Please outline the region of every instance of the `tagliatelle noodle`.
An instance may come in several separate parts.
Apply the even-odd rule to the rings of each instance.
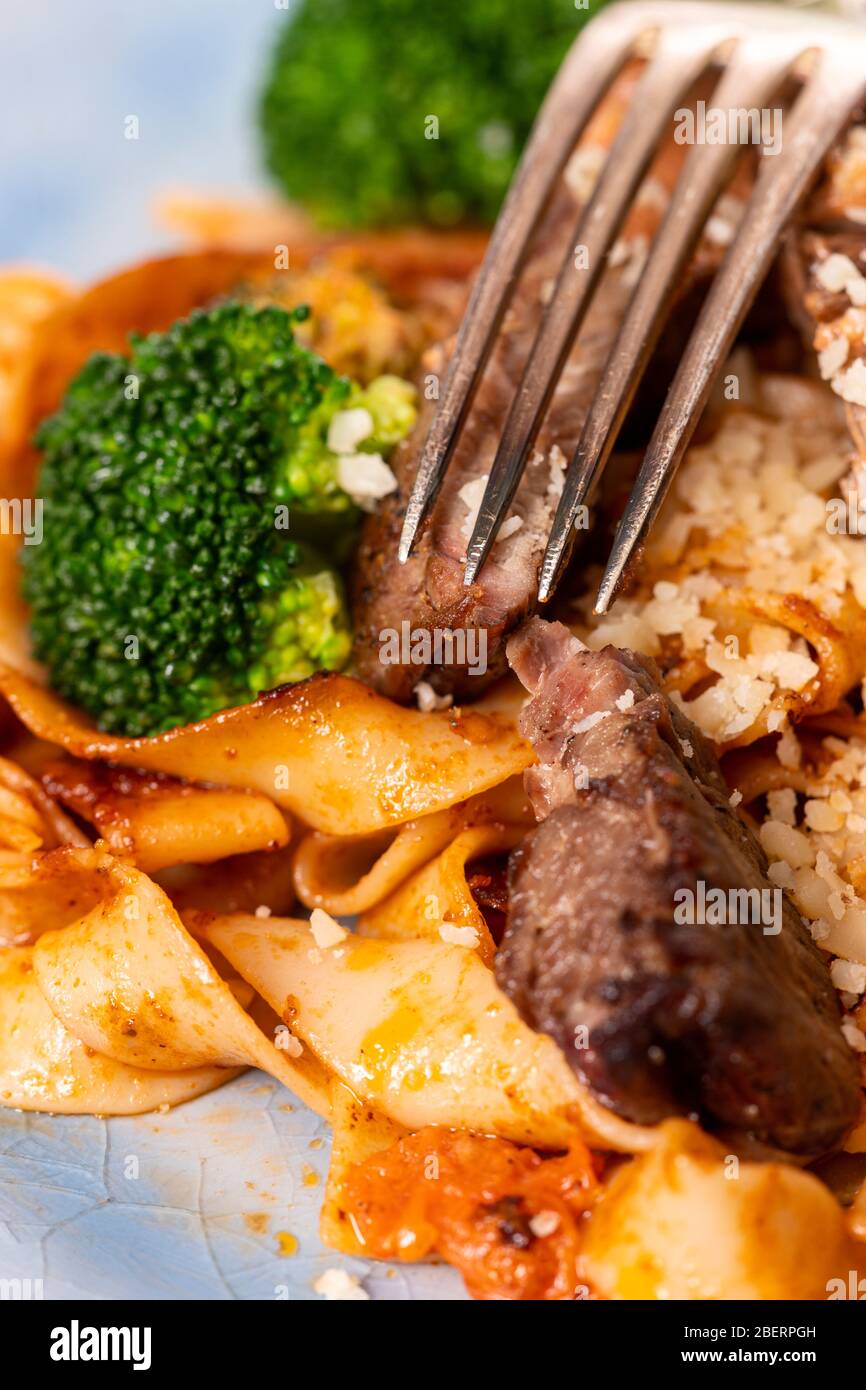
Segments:
[[[752,746],[734,751],[724,757],[722,764],[726,779],[741,795],[743,805],[747,806],[759,797],[770,791],[791,787],[801,792],[806,790],[807,774],[801,769],[786,768],[779,761],[773,746],[762,746],[758,748]]]
[[[63,812],[32,777],[10,760],[0,757],[0,947],[29,944],[46,928],[72,919],[90,905],[93,897],[80,875],[63,873],[47,864],[48,852],[62,845],[90,848],[88,838]]]
[[[513,776],[490,790],[448,808],[401,825],[396,833],[386,831],[365,837],[333,837],[314,832],[303,838],[295,857],[295,885],[299,899],[309,908],[320,907],[340,917],[365,912],[389,896],[418,869],[441,852],[467,826],[494,820],[529,826],[536,822],[524,792],[521,776]]]
[[[545,1148],[565,1147],[572,1132],[605,1147],[634,1153],[654,1143],[653,1132],[619,1119],[593,1099],[577,1079],[554,1042],[526,1027],[475,951],[434,941],[373,941],[348,934],[335,946],[319,948],[306,922],[272,918],[265,922],[240,916],[208,918],[192,915],[191,924],[272,1006],[336,1077],[380,1113],[411,1130],[430,1124],[473,1129]]]
[[[199,945],[190,936],[165,894],[142,873],[98,850],[89,851],[55,850],[93,875],[101,899],[87,914],[64,928],[43,933],[33,951],[33,970],[50,1008],[73,1036],[102,1055],[136,1068],[176,1071],[204,1065],[256,1066],[277,1078],[320,1115],[328,1113],[328,1082],[309,1055],[293,1058],[267,1039],[244,1010]]]
[[[407,1133],[405,1129],[363,1102],[342,1081],[334,1080],[331,1087],[331,1109],[332,1143],[327,1180],[320,1217],[320,1236],[324,1243],[344,1254],[363,1256],[364,1247],[351,1211],[343,1200],[343,1187],[346,1176],[352,1166],[385,1149]]]
[[[866,613],[850,594],[843,595],[838,612],[831,618],[813,603],[797,594],[783,594],[728,587],[706,606],[707,615],[715,618],[721,632],[737,634],[745,645],[749,631],[757,622],[773,625],[807,642],[818,667],[818,674],[799,692],[781,690],[744,731],[724,743],[724,748],[742,747],[775,730],[768,727],[774,722],[771,716],[783,713],[796,722],[807,716],[822,714],[834,709],[866,672]],[[674,670],[670,684],[672,688],[681,689]],[[688,713],[689,689],[682,690]]]
[[[36,981],[30,946],[0,949],[0,1105],[31,1111],[74,1114],[119,1115],[137,1114],[188,1101],[236,1077],[239,1068],[200,1067],[174,1071],[158,1071],[136,1068],[94,1052],[68,1031],[52,1011]]]
[[[14,391],[18,365],[32,338],[37,325],[55,309],[70,298],[73,292],[70,285],[55,274],[21,267],[0,271],[0,442],[4,437],[9,410],[10,398]]]
[[[257,909],[281,915],[289,914],[296,901],[293,878],[293,848],[290,844],[283,850],[254,852],[225,858],[213,864],[172,866],[155,874],[154,879],[165,890],[180,914],[190,908],[218,912],[241,912],[254,913]]]
[[[148,874],[173,865],[203,864],[264,849],[278,849],[288,844],[289,830],[284,816],[269,797],[249,791],[193,786],[174,779],[112,769],[80,761],[68,760],[50,765],[42,775],[48,792],[89,823],[115,856],[126,858]]]
[[[365,834],[441,809],[501,783],[532,763],[532,750],[509,723],[497,716],[456,710],[433,714],[398,707],[350,677],[327,673],[265,694],[250,704],[221,712],[204,721],[148,738],[125,738],[96,731],[69,705],[25,675],[3,666],[0,670],[0,690],[29,731],[81,758],[100,759],[197,781],[260,791],[315,829],[332,834]]]
[[[729,1156],[722,1145],[689,1122],[671,1119],[657,1128],[657,1146],[614,1174],[591,1215],[582,1250],[583,1271],[594,1290],[603,1298],[637,1300],[826,1300],[832,1279],[847,1279],[849,1269],[863,1268],[863,1249],[850,1239],[842,1207],[817,1177],[794,1166],[775,1162],[741,1162],[732,1181]]]
[[[383,940],[446,939],[448,928],[461,928],[476,935],[474,948],[487,966],[492,965],[496,948],[483,914],[474,901],[466,876],[467,863],[481,855],[510,853],[526,836],[526,825],[494,823],[465,829],[431,861],[399,885],[392,894],[360,915],[358,925],[359,935]]]

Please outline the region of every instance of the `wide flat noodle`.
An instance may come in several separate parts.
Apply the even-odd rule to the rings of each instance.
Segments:
[[[847,1298],[849,1271],[865,1272],[864,1251],[848,1235],[844,1213],[827,1187],[815,1176],[786,1163],[740,1162],[733,1181],[729,1156],[721,1145],[687,1121],[670,1120],[659,1126],[656,1148],[615,1172],[589,1219],[582,1250],[584,1275],[597,1295],[605,1299],[714,1301],[727,1300],[825,1300],[839,1287]]]
[[[52,1010],[74,1036],[96,1051],[131,1066],[157,1070],[179,1070],[206,1065],[259,1067],[278,1079],[319,1114],[328,1113],[328,1081],[308,1058],[295,1060],[268,1040],[243,1009],[200,947],[192,940],[163,891],[137,870],[98,851],[58,851],[94,874],[101,890],[100,900],[87,915],[58,931],[43,933],[34,949],[33,965],[37,981]]]
[[[295,903],[292,866],[293,849],[291,845],[282,850],[257,852],[229,857],[211,865],[181,865],[158,872],[155,876],[181,914],[190,908],[220,913],[235,911],[253,913],[260,908],[278,915],[288,915]]]
[[[653,1131],[628,1124],[603,1109],[578,1082],[555,1043],[525,1026],[475,952],[440,942],[363,940],[348,935],[335,947],[319,949],[306,922],[233,916],[203,921],[197,929],[272,1006],[334,1075],[383,1115],[413,1130],[429,1124],[472,1129],[544,1148],[564,1147],[575,1132],[602,1146],[634,1152],[653,1143]]]
[[[18,365],[32,338],[37,325],[73,294],[70,286],[53,273],[21,267],[0,270],[0,442],[4,436],[11,397],[14,391]]]
[[[832,710],[866,673],[866,613],[849,592],[841,597],[838,611],[830,617],[809,600],[799,595],[757,591],[748,587],[726,587],[706,608],[708,615],[716,618],[719,630],[739,637],[746,647],[750,629],[758,622],[771,624],[807,641],[818,667],[818,674],[800,691],[778,691],[746,730],[724,744],[725,749],[747,746],[778,726],[778,715],[783,713],[795,721]],[[689,690],[700,684],[711,672],[694,669],[688,682],[683,682],[673,673],[669,685],[684,695],[688,712]]]
[[[184,1102],[211,1090],[236,1076],[239,1069],[211,1066],[175,1071],[143,1070],[97,1054],[71,1034],[51,1010],[36,980],[30,946],[0,950],[0,1104],[18,1109],[56,1113],[110,1115],[136,1114]]]
[[[362,1101],[340,1081],[333,1080],[331,1090],[331,1109],[332,1143],[327,1181],[321,1210],[319,1230],[322,1242],[348,1255],[364,1255],[364,1244],[351,1210],[345,1201],[343,1191],[345,1179],[352,1166],[387,1148],[406,1134],[406,1130]]]
[[[467,827],[493,821],[530,826],[536,822],[524,790],[522,776],[514,776],[497,786],[452,807],[402,824],[397,832],[379,832],[367,837],[334,837],[314,832],[303,838],[295,857],[295,884],[299,899],[309,908],[320,907],[339,917],[364,912],[391,895],[413,873],[443,851]]]
[[[255,702],[215,714],[210,719],[149,738],[125,738],[95,731],[79,713],[25,675],[3,666],[0,670],[0,690],[30,732],[84,759],[100,759],[197,781],[258,790],[315,829],[337,835],[364,834],[442,809],[498,784],[530,765],[533,751],[507,720],[457,709],[431,714],[399,707],[350,677],[327,673],[262,695]]]
[[[475,933],[477,952],[486,965],[492,965],[496,948],[483,914],[475,902],[467,882],[466,867],[470,861],[481,856],[509,852],[526,836],[526,826],[494,823],[465,829],[433,860],[400,885],[390,896],[361,915],[358,924],[359,935],[373,938],[393,940],[427,939],[441,941],[443,928],[458,927]]]
[[[51,795],[92,825],[114,855],[129,860],[148,874],[177,864],[207,864],[227,857],[286,846],[290,835],[285,817],[267,796],[238,789],[202,788],[159,775],[109,768],[80,761],[66,760],[50,765],[43,774],[44,784]]]
[[[84,834],[62,811],[32,777],[10,760],[0,757],[0,947],[31,944],[43,929],[59,925],[89,910],[95,900],[91,882],[77,871],[65,872],[48,853],[64,844],[88,849],[90,843]]]

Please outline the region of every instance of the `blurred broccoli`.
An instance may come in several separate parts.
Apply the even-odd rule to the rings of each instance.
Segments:
[[[130,735],[153,734],[253,698],[257,691],[346,664],[352,640],[341,580],[332,566],[294,533],[295,507],[339,513],[341,524],[360,513],[338,479],[353,483],[352,461],[362,449],[360,499],[366,463],[387,469],[375,447],[386,448],[415,417],[406,382],[384,378],[362,391],[297,342],[293,329],[307,311],[231,303],[193,314],[163,333],[132,339],[132,357],[97,353],[76,376],[58,413],[43,423],[36,438],[43,455],[38,494],[44,499],[43,543],[23,550],[25,596],[31,605],[34,645],[58,692],[87,710],[101,728]],[[356,454],[328,449],[327,434],[345,429],[346,419],[373,426],[355,441]]]
[[[586,10],[570,0],[443,0],[429,6],[414,0],[299,0],[280,32],[261,100],[260,119],[267,165],[288,196],[304,204],[322,226],[356,227],[419,222],[492,224],[540,104],[562,58],[579,28],[604,0],[589,0]]]

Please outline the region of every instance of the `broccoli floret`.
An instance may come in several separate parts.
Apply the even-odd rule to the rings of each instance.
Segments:
[[[363,388],[340,379],[300,428],[275,490],[275,496],[292,509],[297,534],[307,535],[312,528],[320,535],[332,529],[322,525],[324,514],[334,514],[355,521],[360,517],[360,507],[340,484],[340,455],[369,454],[385,455],[411,431],[417,417],[415,388],[403,379],[390,375],[382,375]],[[315,518],[315,529],[308,525],[308,517]]]
[[[24,594],[31,606],[34,646],[58,692],[87,710],[101,728],[130,735],[151,734],[202,718],[281,683],[345,665],[352,642],[342,584],[334,567],[292,533],[309,430],[365,394],[296,341],[293,328],[307,312],[231,303],[194,313],[165,332],[131,339],[131,357],[104,353],[92,357],[71,384],[59,412],[42,424],[36,440],[43,453],[39,492],[44,501],[43,543],[23,548]],[[306,505],[349,512],[355,505],[328,477],[325,487],[306,486]]]
[[[323,226],[360,227],[421,221],[441,225],[493,222],[535,115],[560,62],[577,31],[604,0],[589,0],[585,9],[568,0],[439,0],[434,4],[419,4],[417,0],[299,0],[281,28],[261,99],[260,118],[266,164],[287,195],[303,203]]]

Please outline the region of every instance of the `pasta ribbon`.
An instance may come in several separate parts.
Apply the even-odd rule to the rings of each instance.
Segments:
[[[315,829],[332,835],[367,834],[444,808],[493,787],[527,767],[534,758],[529,744],[502,717],[455,709],[433,715],[397,706],[352,678],[330,673],[268,692],[252,703],[217,713],[205,721],[148,738],[125,738],[96,731],[68,704],[21,672],[0,666],[0,690],[30,732],[80,758],[102,760],[197,781],[259,791]]]
[[[90,912],[65,928],[41,934],[33,953],[33,973],[50,1007],[71,1034],[96,1052],[135,1068],[174,1071],[210,1065],[229,1067],[255,1065],[278,1079],[319,1114],[328,1113],[328,1081],[308,1057],[293,1058],[266,1037],[240,1005],[203,950],[189,935],[163,891],[134,868],[97,851],[58,851],[94,875],[102,895]]]
[[[723,1146],[687,1121],[671,1120],[659,1127],[657,1147],[619,1170],[608,1183],[589,1223],[582,1249],[583,1273],[593,1289],[601,1298],[633,1300],[826,1300],[835,1278],[847,1285],[848,1271],[866,1267],[863,1249],[848,1237],[844,1212],[828,1189],[813,1175],[784,1163],[740,1162],[735,1171]]]
[[[298,848],[295,863],[295,883],[299,899],[309,908],[320,907],[337,916],[360,914],[386,899],[420,867],[442,852],[465,827],[496,821],[531,826],[536,820],[527,800],[521,776],[514,776],[490,790],[448,808],[403,824],[396,832],[380,832],[367,837],[333,837],[314,832],[305,837]]]
[[[160,775],[110,768],[94,763],[68,760],[50,765],[44,772],[44,783],[49,793],[92,825],[113,855],[126,858],[148,874],[177,864],[204,864],[255,851],[285,847],[290,836],[286,820],[268,796],[238,789],[203,788]]]
[[[474,900],[467,881],[466,866],[473,859],[484,855],[505,853],[516,847],[526,834],[526,826],[493,824],[465,829],[433,860],[400,885],[390,896],[360,916],[358,926],[360,935],[379,939],[398,940],[417,939],[442,940],[449,927],[461,928],[475,934],[478,954],[487,966],[492,966],[496,948],[484,916]]]
[[[307,923],[285,919],[259,920],[235,916],[196,921],[195,928],[268,1002],[325,1066],[359,1098],[384,1116],[411,1130],[430,1124],[473,1129],[543,1148],[565,1147],[574,1133],[607,1147],[633,1152],[653,1143],[653,1131],[621,1121],[588,1096],[553,1041],[527,1028],[475,952],[436,941],[366,941],[347,933],[337,945],[319,949]]]
[[[188,1101],[232,1079],[239,1069],[213,1066],[158,1071],[131,1066],[96,1053],[68,1031],[50,1007],[37,983],[30,946],[0,950],[0,1104],[17,1109],[72,1114],[136,1114]]]

